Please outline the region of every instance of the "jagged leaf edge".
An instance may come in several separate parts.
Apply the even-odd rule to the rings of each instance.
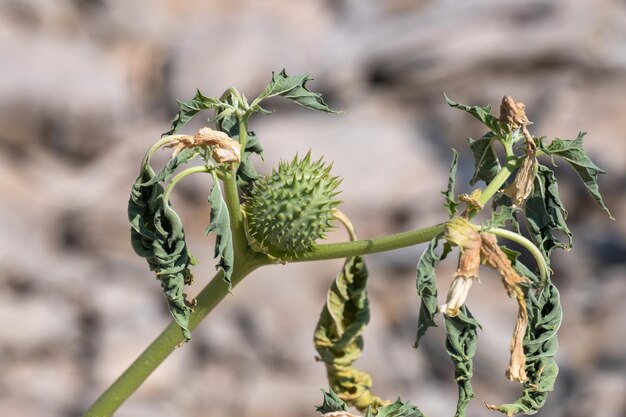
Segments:
[[[443,255],[436,253],[440,236],[433,238],[418,261],[416,283],[417,294],[421,301],[415,342],[413,347],[417,348],[421,339],[430,327],[437,327],[434,318],[438,312],[437,297],[437,291],[435,269],[436,265],[443,259]]]
[[[258,103],[264,99],[277,96],[283,96],[305,107],[315,110],[331,113],[336,113],[336,111],[330,109],[327,104],[323,101],[321,94],[310,91],[306,86],[307,82],[313,80],[308,74],[293,76],[288,76],[284,68],[279,74],[272,72],[272,79],[268,85],[255,101]]]
[[[204,96],[198,88],[194,96],[191,100],[186,101],[176,100],[179,106],[179,110],[172,121],[170,130],[162,135],[172,135],[186,124],[199,112],[202,110],[219,108],[220,102],[216,98]]]

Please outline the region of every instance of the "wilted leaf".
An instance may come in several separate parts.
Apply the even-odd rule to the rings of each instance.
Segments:
[[[567,249],[571,248],[572,242],[572,235],[566,223],[567,213],[560,199],[557,182],[554,173],[548,168],[539,164],[532,191],[526,202],[525,211],[529,233],[531,238],[541,251],[549,265],[550,254],[554,248],[560,248]],[[563,242],[554,236],[554,232],[562,232],[568,241]]]
[[[330,386],[340,399],[362,411],[370,406],[375,410],[383,404],[382,400],[371,393],[372,378],[367,374],[353,367],[353,363],[360,357],[363,346],[362,332],[369,321],[369,306],[366,288],[368,273],[362,257],[353,257],[346,260],[342,270],[338,275],[330,288],[314,334],[314,343],[321,360],[325,365]]]
[[[458,396],[457,407],[455,417],[461,417],[465,416],[467,405],[474,396],[474,394],[471,384],[471,378],[473,374],[473,363],[472,359],[475,354],[477,345],[477,331],[479,325],[466,306],[462,306],[458,315],[452,317],[444,316],[445,326],[447,336],[446,341],[446,349],[455,367],[455,379],[458,386]]]
[[[271,82],[259,96],[257,100],[259,102],[264,99],[276,96],[282,96],[288,98],[297,103],[310,109],[332,113],[336,112],[331,110],[323,100],[319,93],[312,92],[306,88],[306,83],[312,80],[308,74],[296,76],[288,76],[284,69],[278,74],[273,73]]]
[[[420,258],[417,268],[417,276],[416,283],[417,293],[421,300],[416,339],[413,347],[417,348],[421,339],[429,328],[437,326],[434,319],[438,311],[437,300],[437,292],[435,268],[438,263],[442,258],[436,251],[438,245],[439,237],[435,237],[430,243]]]
[[[232,284],[231,279],[232,271],[234,263],[234,255],[232,233],[230,227],[230,218],[227,206],[223,199],[217,176],[214,174],[214,180],[211,192],[209,197],[210,211],[210,222],[204,234],[215,232],[216,236],[214,255],[215,258],[220,258],[215,268],[224,270],[224,280],[228,285],[230,290]]]
[[[250,159],[251,154],[262,155],[263,149],[258,138],[254,132],[248,132],[248,139],[246,144],[246,148],[242,156],[241,162],[237,171],[237,180],[239,188],[241,189],[244,195],[248,195],[253,183],[259,176],[255,168]]]
[[[583,149],[583,139],[586,134],[585,132],[580,132],[575,140],[554,139],[550,145],[546,146],[542,144],[541,149],[551,156],[558,156],[566,160],[574,169],[594,198],[611,219],[614,219],[605,204],[599,191],[598,181],[598,175],[606,173],[596,165],[587,155]]]
[[[216,98],[204,96],[198,89],[195,95],[190,101],[184,101],[176,100],[179,106],[179,110],[172,122],[171,129],[163,135],[169,135],[173,134],[186,124],[191,118],[201,110],[218,108],[220,103]]]
[[[493,141],[497,138],[491,131],[479,139],[475,140],[471,138],[468,139],[468,143],[474,157],[475,165],[475,171],[470,181],[470,185],[474,185],[480,180],[486,183],[490,183],[500,170],[500,163],[493,147]]]
[[[529,379],[524,383],[522,394],[518,400],[511,404],[505,404],[500,406],[487,404],[487,408],[499,411],[509,416],[522,413],[528,415],[535,414],[544,404],[550,391],[552,391],[558,372],[558,367],[554,358],[558,345],[556,335],[561,322],[562,313],[558,291],[549,280],[545,287],[539,289],[535,292],[529,290],[527,302],[529,319],[529,324],[524,341],[524,350],[526,354],[526,373]]]
[[[128,208],[128,215],[131,226],[131,242],[136,253],[147,260],[150,269],[157,273],[157,277],[161,282],[171,314],[181,329],[185,340],[189,340],[191,336],[188,326],[193,303],[186,300],[183,287],[191,283],[193,275],[189,268],[195,261],[188,251],[185,241],[184,231],[179,217],[163,198],[163,189],[157,182],[150,185],[142,185],[151,182],[155,176],[153,170],[148,166],[146,160],[146,165],[142,166],[140,175],[132,187]]]
[[[458,204],[455,200],[455,194],[454,190],[455,182],[458,160],[458,154],[456,150],[452,149],[453,155],[450,168],[448,181],[448,185],[446,191],[442,192],[445,198],[444,206],[448,211],[451,219],[456,213],[456,208]]]

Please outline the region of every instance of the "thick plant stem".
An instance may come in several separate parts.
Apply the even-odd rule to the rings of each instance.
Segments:
[[[85,413],[83,417],[104,417],[111,416],[142,384],[152,373],[184,340],[180,328],[173,320],[168,326],[153,342],[96,401]],[[223,280],[223,274],[220,270],[201,292],[197,298],[197,304],[190,318],[189,329],[193,330],[213,309],[216,305],[220,303],[228,293],[228,286]],[[232,287],[236,286],[245,276],[264,263],[263,257],[249,256],[233,271],[232,280]]]

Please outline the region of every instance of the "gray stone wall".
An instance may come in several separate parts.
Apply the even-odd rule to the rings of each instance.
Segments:
[[[145,264],[131,252],[125,211],[128,193],[143,153],[168,127],[178,99],[189,99],[197,88],[213,96],[233,84],[251,98],[267,84],[271,71],[286,67],[290,73],[310,72],[316,79],[312,84],[341,115],[316,114],[282,102],[272,103],[277,113],[251,121],[267,152],[261,171],[308,149],[334,163],[334,173],[342,176],[343,211],[350,215],[363,238],[443,221],[439,191],[445,187],[451,146],[461,150],[460,177],[466,185],[473,167],[464,139],[482,133],[475,121],[445,105],[443,92],[459,102],[497,105],[505,93],[526,103],[534,134],[574,138],[579,130],[587,131],[586,150],[608,173],[599,184],[617,221],[609,222],[567,167],[558,167],[563,200],[569,211],[576,244],[569,254],[557,254],[553,267],[566,310],[558,353],[561,377],[541,416],[619,417],[626,413],[626,131],[626,2],[611,0],[534,0],[522,2],[405,0],[216,1],[0,0],[0,359],[0,415],[25,417],[78,415],[141,351],[170,320],[159,286]],[[326,289],[341,265],[340,261],[266,268],[249,277],[196,331],[192,343],[178,350],[119,411],[118,416],[311,416],[326,384],[323,367],[313,360],[312,333]],[[376,392],[383,397],[410,399],[431,416],[453,415],[456,390],[441,328],[429,335],[418,352],[412,349],[418,306],[414,290],[415,266],[422,247],[370,256],[372,321],[365,334],[365,353],[359,365],[374,376]],[[506,402],[515,398],[518,388],[503,378],[515,309],[495,275],[485,275],[468,302],[483,325],[476,358],[475,399],[469,414],[488,415],[481,402]],[[197,292],[212,274],[212,244],[202,233],[208,221],[207,180],[195,177],[182,183],[173,200],[185,222],[192,251],[202,260],[193,291]],[[454,264],[442,266],[442,292],[447,287]]]

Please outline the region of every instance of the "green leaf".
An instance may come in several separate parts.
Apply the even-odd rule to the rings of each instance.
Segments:
[[[220,102],[216,98],[204,96],[198,89],[195,95],[190,101],[184,101],[176,100],[179,106],[179,110],[172,122],[170,130],[164,134],[164,136],[173,134],[185,125],[188,121],[192,119],[195,114],[202,110],[209,109],[214,109],[220,107]]]
[[[455,379],[458,386],[458,395],[457,408],[455,417],[465,417],[467,405],[474,396],[474,394],[471,384],[471,378],[473,374],[473,361],[472,359],[475,354],[477,345],[477,330],[479,325],[465,305],[463,305],[460,310],[458,315],[454,317],[444,316],[445,325],[447,337],[446,342],[446,349],[455,366]]]
[[[333,412],[348,411],[348,407],[344,401],[340,399],[332,389],[330,389],[329,392],[322,390],[323,396],[323,404],[320,406],[316,406],[316,410],[322,414],[332,413]]]
[[[237,171],[237,183],[244,196],[248,195],[253,184],[259,176],[254,166],[250,160],[250,155],[255,154],[262,155],[263,149],[255,133],[253,132],[248,132],[248,138],[245,149],[242,155],[240,164]]]
[[[470,185],[474,185],[480,180],[487,184],[492,181],[500,170],[501,166],[493,147],[493,141],[497,138],[491,131],[479,139],[475,140],[471,138],[468,138],[468,143],[474,157],[475,165],[475,171],[470,181]]]
[[[555,286],[549,281],[545,287],[533,292],[528,290],[526,303],[528,308],[529,323],[524,341],[524,350],[526,357],[526,372],[529,379],[524,383],[521,397],[513,403],[496,406],[488,405],[489,408],[499,411],[509,416],[522,413],[529,415],[534,414],[544,405],[548,395],[553,389],[558,373],[558,367],[554,357],[558,349],[557,332],[561,323],[562,313],[559,294]]]
[[[457,169],[458,159],[458,154],[456,150],[452,148],[453,155],[450,168],[449,173],[448,183],[446,191],[441,192],[445,198],[444,206],[448,211],[451,219],[456,213],[456,209],[458,204],[455,200],[455,193],[454,188]]]
[[[272,79],[270,83],[254,102],[260,103],[264,99],[276,96],[283,96],[305,107],[315,110],[333,113],[337,113],[330,109],[324,101],[319,93],[312,92],[306,88],[306,83],[312,80],[308,74],[296,76],[288,76],[284,69],[278,74],[272,73]]]
[[[368,272],[362,257],[353,257],[347,259],[328,292],[326,302],[318,321],[314,335],[314,343],[320,360],[325,364],[330,387],[343,401],[363,411],[369,406],[375,409],[382,405],[382,400],[371,393],[372,378],[367,374],[353,367],[353,363],[360,357],[363,347],[362,333],[369,320],[369,306],[366,287],[368,276]]]
[[[575,140],[566,140],[555,138],[549,146],[544,145],[540,142],[541,149],[549,155],[554,156],[558,156],[566,160],[574,169],[596,201],[612,220],[615,220],[604,203],[601,195],[599,191],[598,181],[598,175],[606,173],[596,165],[587,155],[583,149],[583,139],[586,134],[585,132],[580,132]]]
[[[437,254],[436,251],[440,237],[435,237],[430,243],[420,258],[417,268],[417,276],[416,283],[417,293],[421,300],[416,339],[413,347],[417,348],[421,339],[430,327],[437,327],[434,318],[438,312],[437,299],[437,292],[435,268],[438,263],[442,258],[442,255]]]
[[[376,417],[424,417],[423,413],[417,407],[412,405],[407,402],[403,402],[398,399],[393,403],[383,407],[378,410]]]
[[[508,133],[506,125],[500,122],[498,118],[491,113],[491,106],[489,105],[484,107],[476,106],[469,106],[455,102],[449,98],[444,93],[444,96],[449,106],[455,108],[462,110],[472,115],[497,135],[501,137]]]
[[[162,181],[167,181],[173,174],[176,169],[181,165],[186,163],[190,160],[194,158],[198,153],[197,149],[189,148],[183,150],[177,155],[169,160],[163,169],[148,181],[141,185],[146,186],[150,186]]]
[[[498,211],[492,211],[492,215],[491,219],[487,222],[486,229],[497,228],[501,228],[506,226],[507,222],[513,223],[513,226],[517,226],[517,220],[515,214],[521,210],[520,208],[511,206],[501,205]]]
[[[543,165],[539,164],[532,191],[527,200],[525,206],[525,213],[527,220],[527,224],[530,236],[534,242],[539,247],[549,265],[550,255],[554,248],[570,249],[572,245],[572,234],[566,223],[567,213],[560,199],[557,182],[553,171]],[[554,235],[555,231],[563,233],[567,240],[563,242],[557,239]]]
[[[140,174],[132,187],[128,207],[128,215],[131,226],[131,241],[133,248],[138,255],[146,259],[151,270],[155,271],[164,291],[171,314],[180,327],[186,342],[192,337],[188,328],[189,320],[192,310],[183,291],[185,285],[189,285],[193,275],[189,267],[195,263],[195,259],[189,254],[185,241],[185,236],[181,221],[177,214],[163,198],[164,189],[157,183],[153,183],[154,172],[147,164],[142,166]],[[152,185],[143,185],[153,181]]]
[[[215,268],[223,270],[224,274],[224,280],[231,290],[231,278],[233,270],[234,260],[233,240],[230,225],[230,218],[227,206],[223,198],[217,175],[214,175],[214,180],[209,199],[210,207],[210,222],[204,234],[215,232],[216,236],[214,255],[215,258],[220,258]]]

